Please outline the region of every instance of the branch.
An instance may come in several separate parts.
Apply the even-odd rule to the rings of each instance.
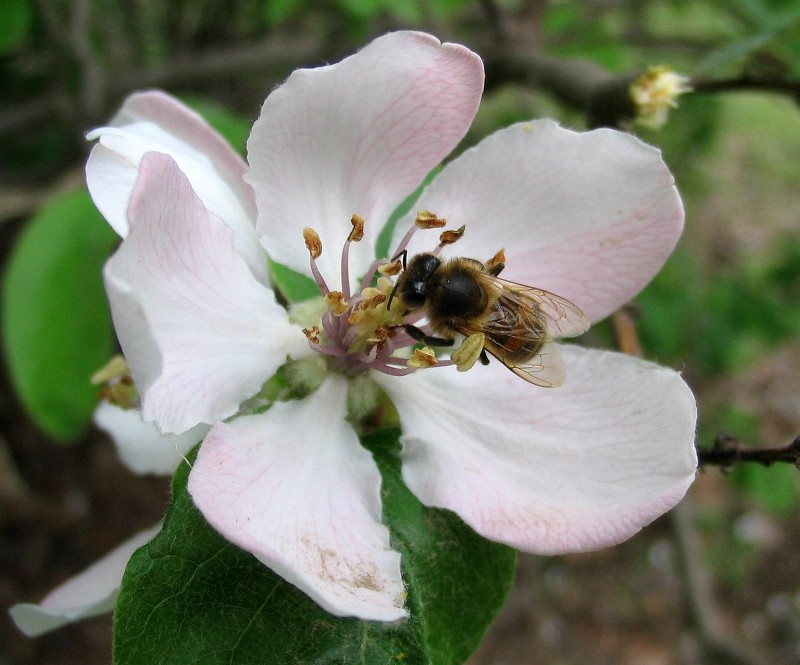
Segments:
[[[697,446],[699,466],[712,465],[720,466],[725,472],[739,462],[754,462],[768,467],[777,462],[792,463],[800,469],[800,435],[786,446],[765,448],[752,446],[744,443],[731,435],[719,434],[711,447]]]
[[[692,87],[695,93],[709,93],[748,90],[762,91],[789,94],[800,100],[800,80],[792,80],[781,77],[771,78],[759,77],[743,74],[737,77],[726,79],[692,79]]]

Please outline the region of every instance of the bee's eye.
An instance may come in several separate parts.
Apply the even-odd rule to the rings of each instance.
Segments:
[[[420,280],[416,280],[407,282],[401,294],[402,299],[405,306],[411,309],[416,309],[421,307],[425,304],[426,296],[427,282]]]

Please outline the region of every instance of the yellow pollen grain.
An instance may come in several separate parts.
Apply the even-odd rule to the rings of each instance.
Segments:
[[[438,362],[434,352],[431,348],[426,346],[419,349],[415,349],[412,355],[407,361],[407,366],[417,369],[433,367]]]
[[[307,226],[303,231],[303,237],[307,248],[310,254],[312,259],[316,260],[322,254],[322,244],[319,235],[314,230]]]
[[[439,217],[432,212],[423,210],[418,212],[415,219],[415,224],[418,228],[422,229],[443,228],[446,224],[446,220]]]

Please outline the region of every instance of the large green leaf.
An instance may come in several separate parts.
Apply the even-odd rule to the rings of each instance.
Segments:
[[[2,302],[2,329],[4,350],[13,383],[26,408],[42,428],[54,437],[65,440],[75,437],[89,421],[96,401],[97,388],[90,384],[90,376],[107,361],[112,351],[113,335],[101,277],[101,267],[118,239],[97,211],[84,189],[59,196],[29,221],[14,249],[5,277]]]
[[[411,618],[397,625],[330,617],[305,595],[245,552],[226,542],[208,526],[187,495],[188,466],[184,463],[176,474],[173,503],[160,536],[134,554],[126,570],[115,616],[114,665],[187,664],[351,664],[372,665],[406,663],[417,665],[453,665],[463,662],[477,645],[505,596],[514,573],[515,551],[479,537],[452,513],[423,507],[401,482],[398,458],[398,431],[389,429],[366,438],[363,444],[373,452],[383,477],[384,519],[391,531],[393,545],[401,552]]]

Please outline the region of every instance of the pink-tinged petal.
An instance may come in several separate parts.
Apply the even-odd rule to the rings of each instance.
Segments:
[[[114,609],[124,571],[131,556],[139,548],[152,540],[161,529],[161,523],[154,527],[141,531],[85,570],[52,591],[38,604],[25,603],[16,605],[10,608],[9,613],[20,630],[28,636],[34,637],[76,621],[109,612]]]
[[[94,421],[97,426],[109,434],[122,461],[133,471],[138,474],[172,475],[188,451],[203,439],[209,428],[207,425],[198,425],[179,435],[164,435],[151,423],[146,423],[137,409],[124,409],[104,401],[98,405],[94,415]]]
[[[142,417],[153,422],[165,433],[182,433],[200,423],[211,423],[235,414],[241,402],[256,393],[290,354],[308,353],[307,342],[299,328],[289,324],[285,310],[276,302],[273,292],[258,282],[235,249],[233,231],[205,208],[181,170],[169,156],[151,152],[143,158],[129,209],[131,232],[106,265],[104,275],[116,331],[142,400]]]
[[[346,422],[347,381],[341,376],[330,376],[314,394],[303,400],[277,403],[264,414],[238,418],[228,424],[216,424],[201,447],[189,479],[189,493],[210,524],[228,540],[251,553],[334,615],[390,622],[406,616],[399,554],[391,549],[388,530],[381,522],[380,475],[370,453],[362,448],[352,427]]]
[[[546,554],[596,549],[624,541],[677,503],[693,481],[696,465],[694,442],[696,407],[691,391],[676,372],[625,355],[565,345],[560,347],[568,375],[562,387],[549,390],[526,384],[497,362],[459,374],[448,369],[418,371],[410,377],[376,377],[398,407],[403,431],[403,476],[408,486],[424,504],[452,509],[481,535],[525,551]]]
[[[301,238],[304,226],[317,230],[325,248],[318,264],[333,288],[338,288],[341,248],[351,228],[350,217],[356,212],[366,220],[365,239],[351,249],[352,264],[362,272],[374,257],[374,241],[393,210],[457,144],[472,122],[483,89],[483,68],[479,57],[461,45],[442,43],[428,34],[398,31],[378,38],[356,54],[334,65],[296,71],[267,98],[248,142],[248,159],[252,168],[247,178],[255,190],[258,204],[258,227],[270,257],[296,270],[308,273],[308,253]]]
[[[158,90],[130,95],[108,127],[99,128],[89,133],[88,139],[99,139],[90,155],[86,168],[87,184],[95,204],[113,228],[124,238],[128,232],[127,208],[143,155],[148,152],[159,152],[170,155],[185,173],[204,205],[234,230],[237,237],[237,251],[248,260],[248,264],[260,278],[265,279],[267,274],[255,231],[255,199],[251,188],[244,180],[246,165],[221,136],[207,124],[203,118],[171,96]]]
[[[593,322],[603,318],[637,294],[656,274],[676,244],[683,227],[683,207],[671,176],[658,151],[626,133],[605,129],[582,133],[567,130],[550,121],[535,121],[500,130],[447,165],[421,197],[414,209],[427,209],[448,220],[452,227],[466,226],[465,237],[444,252],[445,256],[466,256],[486,260],[505,247],[507,261],[504,278],[546,290],[573,301]],[[410,254],[430,250],[438,241],[438,233],[418,232],[409,247]],[[395,243],[413,220],[407,219],[398,224]]]

